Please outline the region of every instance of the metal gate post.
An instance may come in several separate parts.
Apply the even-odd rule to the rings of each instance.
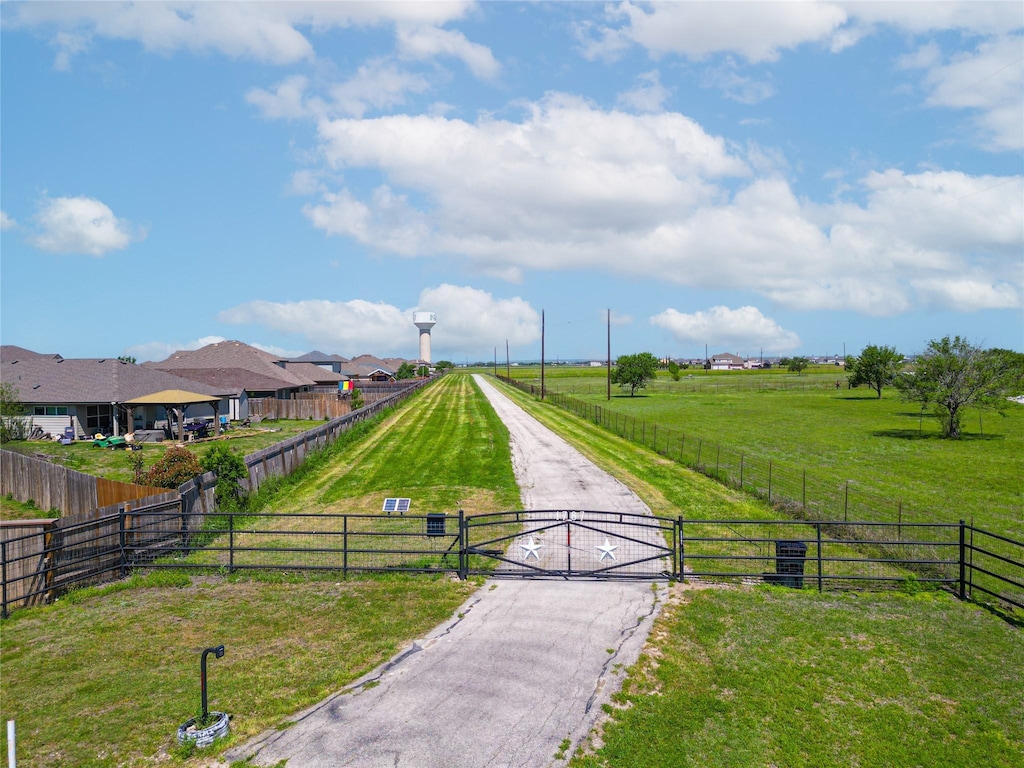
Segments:
[[[816,523],[817,543],[818,589],[820,594],[823,590],[822,561],[822,546],[821,523]]]
[[[229,524],[229,561],[228,572],[233,574],[234,564],[234,512],[228,512]]]
[[[959,522],[959,598],[966,601],[966,554],[965,531],[965,522],[961,519]]]
[[[8,615],[7,607],[8,601],[7,560],[7,545],[6,541],[0,541],[0,568],[2,568],[2,606],[0,606],[0,616],[7,619]]]
[[[684,581],[685,573],[685,542],[683,524],[683,517],[679,516],[677,521],[679,545],[678,546],[678,566],[679,582]]]
[[[458,575],[461,581],[468,579],[468,530],[464,512],[461,508],[458,512],[459,516],[459,571]]]
[[[120,559],[119,566],[120,578],[125,578],[127,572],[126,545],[126,513],[123,505],[118,508],[119,516],[119,551]]]

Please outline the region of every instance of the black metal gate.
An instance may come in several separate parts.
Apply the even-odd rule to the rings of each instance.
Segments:
[[[463,572],[495,576],[632,579],[671,579],[678,571],[675,520],[642,514],[580,510],[540,510],[481,514],[462,517]]]

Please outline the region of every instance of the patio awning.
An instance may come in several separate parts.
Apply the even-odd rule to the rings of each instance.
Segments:
[[[184,415],[188,405],[204,403],[214,403],[214,414],[218,413],[216,404],[222,399],[218,396],[212,396],[176,389],[169,389],[123,402],[126,406],[147,405],[160,405],[169,410],[173,407],[181,408],[182,412],[179,422],[179,432],[178,437],[179,441],[184,441]],[[215,418],[214,429],[215,436],[220,434],[220,423]]]
[[[168,404],[183,405],[199,403],[207,403],[219,401],[220,397],[200,394],[183,390],[171,389],[173,390],[165,390],[123,402],[127,405],[163,405]]]

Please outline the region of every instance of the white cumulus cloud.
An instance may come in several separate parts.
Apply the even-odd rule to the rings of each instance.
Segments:
[[[196,53],[217,52],[233,58],[244,58],[280,65],[314,58],[313,44],[303,30],[316,33],[335,28],[388,25],[428,30],[463,17],[473,3],[460,1],[439,3],[429,2],[384,3],[352,2],[194,2],[157,3],[107,2],[100,3],[70,2],[20,3],[5,9],[4,24],[53,30],[52,45],[57,49],[56,68],[67,69],[73,56],[87,50],[93,37],[136,41],[149,51],[167,54],[183,49]],[[448,53],[473,62],[471,66],[485,66],[482,47],[464,40],[459,44],[450,41]]]
[[[926,300],[913,281],[956,279],[969,272],[974,281],[988,282],[996,297],[1020,289],[1019,253],[1024,249],[1022,176],[973,176],[957,171],[934,170],[913,174],[892,168],[871,172],[845,189],[859,201],[822,204],[797,197],[786,177],[786,159],[752,144],[744,154],[679,113],[636,114],[598,109],[581,99],[551,93],[543,101],[525,105],[521,121],[480,118],[475,122],[424,115],[321,121],[319,131],[325,168],[334,174],[362,168],[378,171],[387,182],[366,195],[349,189],[325,190],[303,210],[313,225],[331,235],[348,237],[373,248],[410,257],[458,256],[479,273],[521,282],[526,272],[583,269],[648,278],[693,287],[753,291],[789,308],[849,310],[876,316],[896,315]],[[927,302],[941,301],[942,293],[930,291]]]
[[[4,231],[15,228],[17,227],[17,223],[13,218],[8,216],[4,211],[0,211],[0,231]]]
[[[401,354],[412,357],[417,353],[418,333],[412,323],[412,313],[417,310],[432,311],[438,313],[438,323],[433,332],[433,353],[438,359],[488,348],[505,339],[516,345],[529,343],[539,338],[539,314],[522,298],[499,299],[484,290],[445,284],[422,292],[416,306],[404,310],[386,302],[313,300],[290,302],[251,301],[223,311],[216,318],[223,323],[257,325],[279,333],[298,335],[310,346],[350,356],[367,352],[378,355]]]
[[[707,310],[686,314],[670,308],[650,318],[651,324],[666,329],[680,342],[706,344],[726,350],[738,350],[764,348],[774,354],[789,353],[800,346],[800,339],[794,332],[784,329],[775,321],[763,315],[760,310],[752,306],[745,306],[733,309],[723,306],[715,306]]]
[[[144,230],[136,228],[125,220],[117,218],[107,205],[96,199],[81,196],[50,198],[44,199],[35,217],[38,232],[29,239],[36,247],[49,252],[101,256],[111,251],[125,249],[131,242],[144,239],[146,235]]]

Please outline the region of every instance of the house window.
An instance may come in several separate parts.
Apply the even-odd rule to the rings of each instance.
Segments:
[[[94,433],[100,431],[105,433],[112,426],[111,405],[92,405],[87,406],[86,421],[86,428],[89,433]]]
[[[34,416],[68,416],[68,406],[34,406]]]

